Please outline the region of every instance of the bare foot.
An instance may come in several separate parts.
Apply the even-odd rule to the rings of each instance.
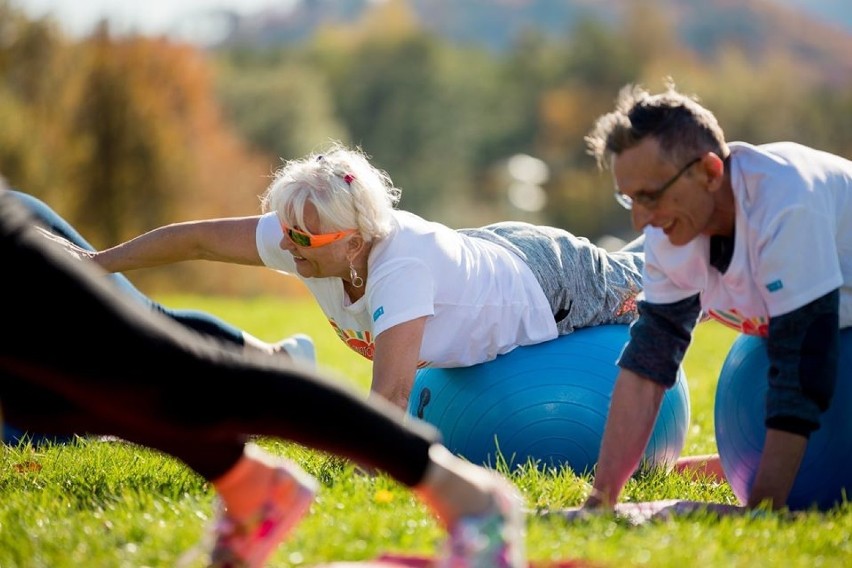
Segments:
[[[675,464],[674,470],[678,472],[721,482],[725,482],[726,478],[722,467],[720,457],[716,454],[680,457]]]

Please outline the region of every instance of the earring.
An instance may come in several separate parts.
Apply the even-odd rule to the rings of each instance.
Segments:
[[[364,279],[358,275],[356,270],[351,260],[350,261],[349,265],[350,277],[350,281],[352,285],[356,288],[360,288],[364,286]]]

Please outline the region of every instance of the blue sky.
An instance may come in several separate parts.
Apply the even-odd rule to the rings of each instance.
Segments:
[[[172,32],[179,21],[184,29],[193,22],[191,16],[203,11],[221,8],[227,8],[240,13],[250,13],[263,8],[280,7],[287,10],[296,0],[12,0],[12,4],[24,9],[31,17],[39,17],[50,14],[57,20],[65,31],[72,35],[86,35],[98,21],[107,18],[115,31],[133,31],[145,34],[163,34]]]
[[[67,33],[78,36],[86,35],[96,23],[105,18],[109,19],[114,32],[134,31],[145,34],[168,34],[179,35],[185,39],[193,39],[192,35],[215,34],[215,30],[204,29],[205,20],[195,17],[203,11],[225,8],[247,15],[260,9],[278,7],[285,11],[299,0],[11,0],[14,5],[21,7],[32,16],[38,17],[51,13]],[[799,6],[811,5],[811,10],[821,14],[830,21],[844,25],[848,28],[852,25],[849,14],[848,0],[773,0],[778,3]],[[842,15],[843,22],[835,21]]]

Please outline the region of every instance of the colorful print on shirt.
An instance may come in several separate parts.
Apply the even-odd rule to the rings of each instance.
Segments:
[[[371,361],[373,360],[375,347],[374,339],[370,331],[349,330],[345,330],[340,327],[335,320],[330,318],[329,322],[339,338],[351,349],[360,355]]]
[[[708,309],[707,313],[719,322],[744,334],[764,337],[768,337],[769,326],[769,322],[768,318],[758,316],[749,318],[743,315],[737,309],[725,310]]]
[[[330,324],[339,338],[351,349],[368,360],[373,361],[375,349],[375,343],[372,333],[368,331],[350,330],[343,330],[334,319],[329,319]],[[428,361],[418,361],[417,367],[418,369],[426,367],[430,364]]]

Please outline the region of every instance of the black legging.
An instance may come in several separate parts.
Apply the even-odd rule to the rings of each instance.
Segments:
[[[130,297],[153,310],[166,315],[190,329],[235,345],[244,346],[245,342],[241,330],[208,313],[197,310],[167,308],[144,294],[123,274],[118,273],[105,276]],[[41,200],[27,193],[11,190],[12,195],[16,197],[28,210],[37,223],[51,232],[65,238],[81,248],[94,251],[94,247],[68,222]],[[47,441],[64,443],[73,439],[73,435],[57,435],[53,433],[25,430],[18,425],[8,422],[3,426],[1,439],[13,444],[25,439],[37,444]],[[44,410],[48,414],[55,414],[57,409],[49,407]],[[69,332],[75,332],[76,328],[69,328]],[[75,434],[88,434],[80,431]]]
[[[0,256],[8,270],[0,280],[0,290],[7,303],[3,318],[7,332],[0,346],[0,399],[6,419],[34,431],[63,433],[83,431],[94,434],[109,434],[163,451],[180,459],[208,480],[222,476],[242,454],[244,442],[249,435],[272,436],[292,441],[382,470],[410,487],[421,481],[428,463],[428,448],[440,437],[434,428],[417,420],[406,421],[404,413],[384,400],[364,400],[356,391],[313,372],[294,369],[282,358],[249,354],[194,333],[129,298],[92,265],[72,258],[35,231],[25,209],[11,193],[0,190]],[[87,333],[67,333],[67,329],[85,324]]]
[[[154,310],[166,315],[194,330],[240,346],[245,344],[241,330],[206,312],[184,309],[170,309],[156,302],[136,288],[127,277],[120,273],[107,275],[123,292]],[[83,249],[93,251],[94,247],[68,222],[41,200],[29,194],[17,191],[10,192],[24,205],[39,224],[53,233],[63,237]]]

